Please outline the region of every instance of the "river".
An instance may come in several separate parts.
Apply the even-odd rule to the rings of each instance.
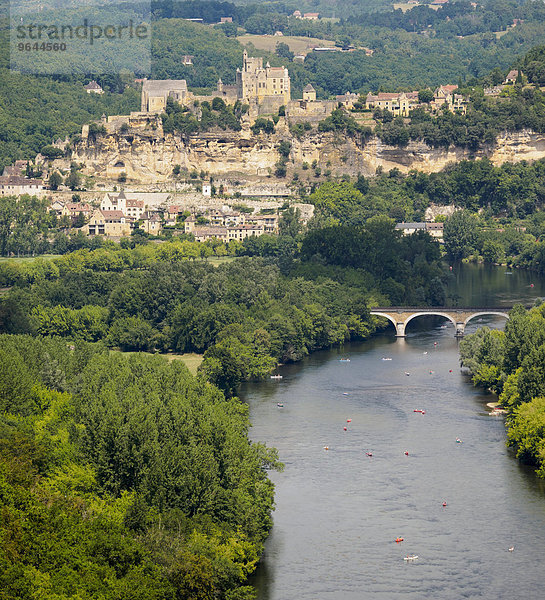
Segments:
[[[490,415],[486,403],[494,399],[474,389],[468,378],[460,372],[458,346],[453,327],[440,319],[420,318],[407,327],[407,339],[395,339],[392,329],[365,342],[314,354],[300,363],[281,368],[283,379],[245,385],[240,394],[249,404],[252,423],[251,437],[276,447],[285,466],[283,473],[270,473],[277,489],[274,524],[260,565],[252,581],[258,591],[258,600],[423,600],[498,599],[509,598],[542,599],[544,561],[542,535],[545,530],[545,485],[530,468],[520,465],[506,445],[503,418]],[[468,265],[454,268],[449,294],[461,306],[506,306],[516,301],[529,302],[545,293],[545,283],[529,273]],[[482,324],[503,327],[503,319],[487,318],[465,329],[467,334]],[[419,555],[413,562],[403,560],[409,554]]]

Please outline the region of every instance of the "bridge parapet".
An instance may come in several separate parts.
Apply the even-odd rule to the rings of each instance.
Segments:
[[[407,324],[414,318],[427,315],[441,316],[452,322],[455,328],[455,337],[462,337],[465,331],[465,327],[470,320],[476,317],[486,315],[496,315],[509,318],[509,311],[512,307],[503,307],[493,308],[489,307],[481,308],[471,308],[451,307],[447,308],[437,307],[386,307],[382,308],[375,308],[370,311],[370,314],[386,318],[391,321],[396,329],[396,337],[405,337],[405,332]]]

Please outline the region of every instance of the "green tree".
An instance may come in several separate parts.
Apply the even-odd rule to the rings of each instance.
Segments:
[[[418,91],[418,101],[421,103],[429,103],[433,100],[434,96],[433,92],[431,89],[427,88]]]
[[[444,239],[445,249],[449,257],[454,260],[458,260],[469,256],[474,250],[478,240],[478,233],[477,218],[466,210],[457,211],[446,220],[444,227]]]
[[[48,180],[48,184],[51,190],[57,190],[58,188],[62,183],[62,178],[58,171],[53,171],[50,176]]]
[[[279,57],[285,58],[290,62],[293,60],[294,54],[290,49],[289,45],[283,42],[277,42],[275,52]]]
[[[505,255],[504,249],[501,243],[490,239],[484,241],[481,252],[485,262],[494,263],[501,262]]]
[[[72,190],[80,189],[79,188],[81,184],[81,177],[79,173],[75,170],[72,170],[65,180],[65,185],[66,185]]]

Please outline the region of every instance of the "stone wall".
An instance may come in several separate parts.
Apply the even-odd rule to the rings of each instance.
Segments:
[[[286,113],[290,123],[295,123],[307,121],[313,123],[321,121],[328,117],[337,106],[337,101],[313,101],[293,100],[288,103],[286,109]]]

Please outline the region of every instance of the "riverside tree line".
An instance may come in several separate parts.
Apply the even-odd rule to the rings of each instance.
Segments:
[[[0,330],[91,341],[103,341],[109,346],[129,350],[192,352],[204,353],[202,369],[209,379],[231,394],[241,380],[265,376],[280,362],[299,360],[313,350],[368,336],[376,328],[367,306],[383,302],[441,304],[444,300],[438,245],[425,234],[402,238],[394,228],[394,222],[386,217],[373,217],[361,228],[352,228],[334,225],[294,238],[288,235],[277,237],[263,236],[248,243],[244,251],[255,256],[243,257],[216,267],[201,261],[188,261],[180,251],[183,243],[141,246],[130,249],[117,248],[83,249],[53,260],[0,264],[0,284],[11,288],[0,301]]]
[[[485,327],[464,339],[460,345],[460,352],[463,365],[469,368],[473,375],[474,385],[490,390],[499,395],[500,404],[507,412],[508,443],[515,449],[518,458],[537,467],[537,472],[540,477],[545,477],[545,303],[526,311],[520,304],[511,311],[504,331],[491,330]]]

